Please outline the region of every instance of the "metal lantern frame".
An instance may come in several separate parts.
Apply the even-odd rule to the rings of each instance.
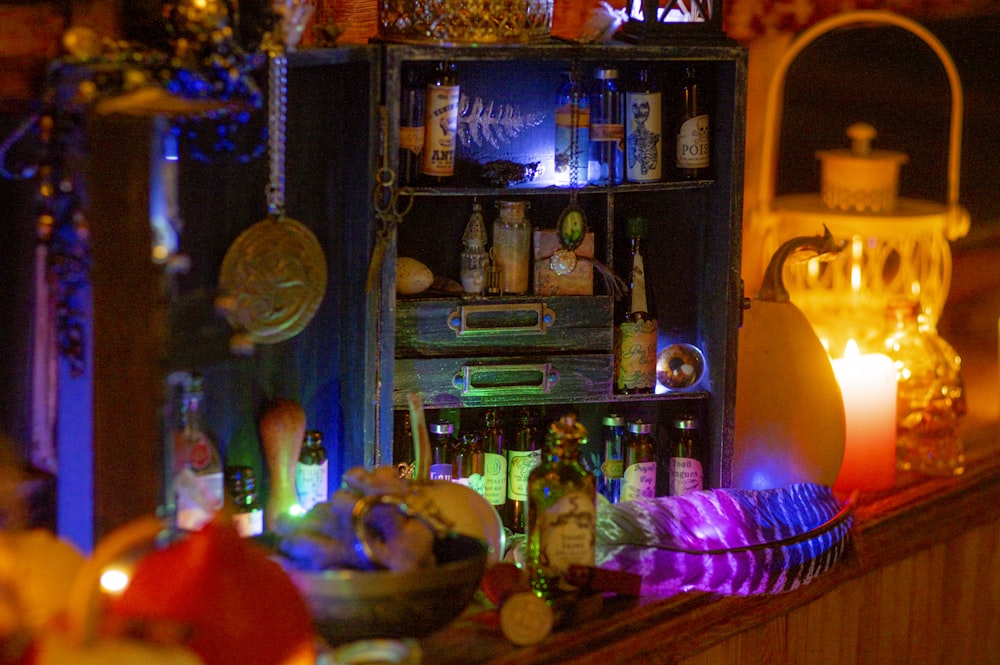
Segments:
[[[962,129],[963,93],[956,66],[940,41],[920,24],[891,12],[875,10],[848,12],[830,17],[802,33],[792,44],[778,64],[767,92],[757,206],[751,213],[750,224],[760,238],[764,264],[780,243],[794,236],[822,234],[824,225],[839,239],[847,242],[840,257],[823,264],[816,259],[785,267],[784,280],[794,303],[802,310],[833,354],[838,356],[848,338],[862,344],[881,329],[886,305],[892,299],[903,297],[919,300],[924,324],[935,327],[949,292],[952,266],[949,241],[963,237],[969,231],[969,213],[958,203]],[[942,62],[951,90],[948,163],[947,168],[947,199],[944,204],[900,197],[895,208],[887,212],[837,211],[825,205],[819,194],[790,194],[775,198],[776,157],[786,74],[791,64],[808,45],[827,32],[849,26],[873,27],[886,25],[900,27],[919,37]]]
[[[626,41],[644,43],[664,43],[686,38],[713,37],[722,32],[723,0],[626,0],[625,9],[627,19],[619,35]],[[672,11],[686,18],[682,21],[670,20]]]

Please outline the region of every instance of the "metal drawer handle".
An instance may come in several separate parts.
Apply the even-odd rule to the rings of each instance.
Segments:
[[[514,303],[492,304],[460,305],[448,315],[448,326],[455,331],[457,336],[478,335],[507,335],[512,333],[525,334],[545,334],[548,328],[554,324],[555,313],[542,302],[534,303]]]
[[[516,392],[521,394],[528,393],[546,394],[558,381],[558,371],[548,363],[530,363],[526,364],[492,365],[466,365],[454,376],[454,385],[465,396],[493,395]]]

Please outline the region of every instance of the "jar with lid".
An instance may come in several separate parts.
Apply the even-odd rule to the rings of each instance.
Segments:
[[[625,96],[618,86],[618,71],[614,68],[600,68],[594,71],[595,84],[591,97],[590,155],[588,167],[588,179],[591,184],[600,185],[614,185],[623,183],[625,172],[625,143],[624,106]]]
[[[264,531],[264,521],[263,508],[256,491],[255,475],[252,467],[246,466],[228,466],[226,472],[228,489],[233,508],[231,517],[233,525],[240,536],[246,538],[261,536]]]
[[[657,465],[655,459],[652,435],[652,424],[641,420],[636,420],[629,423],[628,428],[631,435],[626,452],[624,476],[621,493],[621,500],[631,500],[639,498],[654,498],[656,491],[656,479]]]
[[[496,205],[499,213],[493,225],[493,242],[492,255],[495,266],[501,270],[502,294],[522,294],[528,291],[531,262],[531,225],[525,214],[529,204],[525,201],[499,200]]]
[[[897,381],[897,469],[913,470],[932,475],[957,475],[965,471],[964,448],[957,431],[959,418],[967,411],[961,371],[961,359],[955,351],[921,315],[919,302],[907,299],[893,299],[887,304],[885,333],[881,350],[892,359],[896,367]]]
[[[454,426],[450,421],[439,421],[428,424],[431,447],[431,457],[429,469],[430,479],[435,480],[453,480],[453,455],[456,442],[453,436]]]
[[[621,486],[624,473],[623,444],[626,433],[626,419],[621,415],[612,413],[604,416],[603,420],[604,458],[601,466],[602,480],[599,491],[612,503],[618,503],[621,497]]]

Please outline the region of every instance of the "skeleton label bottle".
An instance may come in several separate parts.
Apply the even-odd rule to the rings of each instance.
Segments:
[[[648,69],[639,69],[637,76],[637,81],[626,94],[626,106],[625,110],[627,158],[626,175],[629,182],[643,183],[659,181],[662,177],[662,93],[650,78]]]

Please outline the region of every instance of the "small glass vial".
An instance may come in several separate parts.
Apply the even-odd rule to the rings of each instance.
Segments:
[[[453,436],[454,426],[451,422],[445,421],[431,422],[428,428],[430,437],[431,449],[431,456],[429,472],[431,480],[453,480],[453,458],[456,442]]]
[[[523,201],[499,200],[497,204],[499,214],[493,225],[493,259],[495,266],[501,270],[502,290],[504,294],[523,294],[528,291],[531,262],[531,223],[526,219],[527,202]]]
[[[608,414],[603,419],[603,435],[605,447],[604,460],[601,467],[603,481],[601,485],[601,493],[612,503],[618,503],[621,497],[621,489],[622,479],[624,475],[623,444],[626,432],[626,421],[623,416],[616,414]]]
[[[581,187],[586,185],[588,177],[588,162],[590,150],[590,99],[582,83],[570,74],[557,93],[555,112],[554,181],[557,186]]]
[[[613,68],[600,68],[595,71],[594,76],[596,82],[591,98],[590,154],[588,168],[588,180],[592,185],[615,185],[623,183],[625,172],[625,143],[624,106],[625,96],[618,86],[618,71]]]
[[[485,498],[486,494],[485,479],[485,458],[479,435],[471,432],[465,432],[460,435],[453,459],[453,481],[467,486],[474,490]]]
[[[670,451],[669,472],[669,496],[678,496],[692,492],[699,491],[704,488],[704,476],[702,462],[702,448],[698,421],[692,418],[675,419]]]
[[[640,498],[654,498],[656,493],[656,485],[657,465],[655,460],[652,436],[652,424],[638,420],[629,423],[628,429],[631,434],[626,453],[624,477],[622,485],[621,500],[632,500]]]
[[[232,466],[227,468],[228,489],[233,505],[232,522],[241,537],[250,538],[262,535],[264,530],[264,520],[263,509],[256,492],[255,476],[252,467],[244,466]]]
[[[326,502],[329,497],[328,459],[326,451],[322,443],[322,433],[316,430],[311,430],[306,432],[296,469],[296,488],[300,507],[307,512],[316,504]]]
[[[481,209],[481,204],[477,201],[473,201],[473,210],[466,225],[463,235],[463,249],[461,255],[460,277],[463,290],[470,294],[483,294],[485,283],[485,271],[489,258],[485,248],[487,238],[485,226]]]

